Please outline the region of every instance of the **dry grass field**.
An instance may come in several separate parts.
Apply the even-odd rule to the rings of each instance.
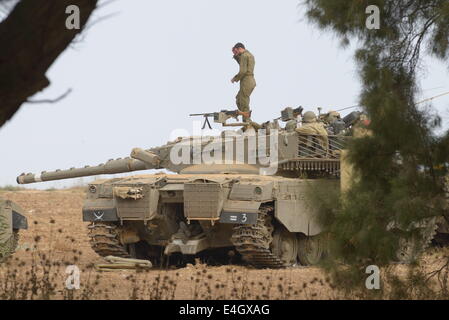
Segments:
[[[334,299],[347,298],[341,291],[332,286],[324,273],[319,268],[307,267],[298,267],[281,270],[259,270],[240,265],[208,266],[202,263],[190,264],[183,268],[155,269],[148,271],[122,270],[102,272],[96,270],[93,264],[105,262],[90,247],[87,235],[87,224],[81,221],[81,212],[85,191],[81,188],[76,189],[39,191],[31,190],[1,191],[0,196],[15,201],[24,209],[29,221],[29,230],[21,232],[19,248],[13,258],[0,266],[0,299],[231,299]],[[76,265],[81,271],[79,290],[66,290],[64,285],[66,277],[66,265]],[[403,273],[402,266],[394,266],[396,272]],[[432,260],[438,253],[433,252],[427,259]]]

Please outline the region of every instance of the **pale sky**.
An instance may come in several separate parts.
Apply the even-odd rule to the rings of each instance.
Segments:
[[[133,147],[148,148],[164,144],[174,129],[192,130],[192,118],[188,117],[189,113],[212,112],[224,109],[235,109],[235,96],[239,87],[229,81],[239,68],[229,51],[236,42],[243,42],[255,56],[257,87],[252,96],[253,121],[263,122],[278,117],[282,108],[301,105],[314,112],[319,105],[325,110],[341,108],[357,104],[360,87],[353,61],[353,50],[340,48],[338,38],[322,33],[304,20],[304,11],[299,0],[228,0],[224,1],[196,0],[136,0],[130,1],[118,0],[96,12],[92,20],[117,12],[115,16],[101,21],[90,28],[83,40],[65,51],[47,73],[52,85],[32,99],[56,98],[70,88],[74,90],[67,98],[56,104],[25,104],[11,121],[0,130],[1,160],[0,185],[16,185],[15,177],[23,172],[36,172],[99,164],[111,158],[128,156]],[[449,90],[449,71],[443,64],[430,60],[422,77],[423,97],[430,97]],[[434,102],[436,107],[445,120],[449,120],[449,95]],[[70,186],[80,181],[67,181],[29,185],[32,189]]]

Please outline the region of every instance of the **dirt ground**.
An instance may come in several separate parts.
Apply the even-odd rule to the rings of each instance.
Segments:
[[[147,272],[125,271],[99,272],[91,265],[105,262],[90,247],[87,235],[87,223],[83,223],[81,212],[85,191],[81,189],[38,191],[31,190],[21,191],[1,191],[0,196],[15,201],[24,209],[29,223],[29,230],[21,232],[19,247],[7,267],[4,263],[0,268],[0,278],[12,270],[16,277],[22,281],[30,281],[29,271],[32,266],[47,269],[50,279],[56,285],[54,299],[63,297],[64,282],[67,277],[65,265],[74,264],[81,270],[80,279],[80,290],[75,290],[75,297],[91,299],[227,299],[337,299],[343,296],[329,284],[325,274],[319,268],[307,267],[296,267],[283,270],[259,270],[243,266],[230,265],[217,267],[198,264],[171,270],[154,269]],[[38,249],[33,247],[37,243]]]

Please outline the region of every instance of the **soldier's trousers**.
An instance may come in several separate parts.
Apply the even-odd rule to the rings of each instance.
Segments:
[[[255,77],[249,76],[243,78],[240,82],[240,89],[236,97],[236,103],[239,110],[243,112],[249,112],[250,110],[250,97],[252,93],[256,86],[256,82],[254,78]]]

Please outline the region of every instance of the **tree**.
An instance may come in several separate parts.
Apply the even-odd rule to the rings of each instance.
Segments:
[[[78,33],[83,31],[85,25],[96,6],[98,0],[22,0],[17,3],[9,14],[0,24],[0,42],[2,46],[0,53],[0,127],[9,120],[25,101],[31,96],[44,89],[50,84],[46,76],[46,72],[56,59],[69,45]],[[71,5],[76,5],[80,10],[80,29],[66,29],[66,20],[69,16],[66,12],[66,8]]]
[[[369,128],[373,135],[354,140],[349,147],[349,157],[359,177],[340,203],[339,212],[333,222],[331,228],[335,235],[333,255],[353,263],[372,261],[378,264],[389,262],[397,248],[397,237],[387,230],[392,219],[404,227],[418,219],[445,214],[444,207],[444,192],[440,176],[446,174],[447,169],[443,164],[448,161],[449,155],[447,144],[448,138],[436,136],[434,132],[441,123],[440,118],[430,111],[430,106],[423,108],[417,104],[416,97],[419,92],[419,72],[422,67],[422,57],[425,52],[446,62],[449,57],[449,2],[445,0],[400,0],[396,1],[380,0],[304,0],[309,21],[323,30],[333,32],[339,36],[344,46],[355,40],[360,45],[355,54],[362,86],[360,101],[371,122]],[[374,4],[380,11],[380,29],[368,29],[366,22],[368,15],[365,8]]]

